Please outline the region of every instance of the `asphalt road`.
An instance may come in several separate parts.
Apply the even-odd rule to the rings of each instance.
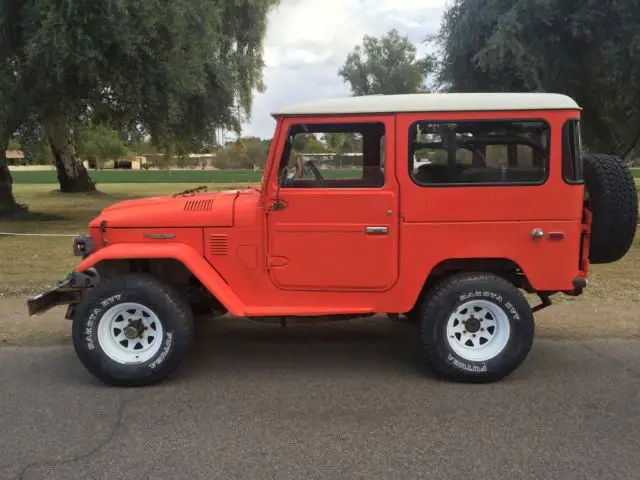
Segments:
[[[640,341],[553,342],[539,339],[526,363],[506,381],[490,385],[463,385],[438,381],[421,370],[412,328],[406,325],[386,323],[376,328],[329,326],[299,327],[289,330],[261,326],[241,328],[218,325],[203,332],[190,359],[172,380],[154,388],[120,389],[101,385],[80,366],[71,346],[16,348],[0,348],[0,478],[43,479],[325,479],[494,479],[640,479]]]

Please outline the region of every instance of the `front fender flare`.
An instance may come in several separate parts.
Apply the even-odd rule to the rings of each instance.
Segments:
[[[190,246],[178,243],[172,244],[156,244],[122,243],[108,246],[99,250],[85,259],[74,268],[78,272],[83,272],[103,261],[114,260],[139,259],[174,259],[181,262],[216,298],[233,316],[244,316],[246,311],[244,304],[214,268]]]

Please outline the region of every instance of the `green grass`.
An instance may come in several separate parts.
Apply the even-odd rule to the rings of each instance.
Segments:
[[[101,170],[99,171],[90,171],[91,179],[100,185],[105,184],[176,183],[202,184],[211,183],[260,183],[263,173],[259,171],[247,170],[224,170],[218,171],[200,170]],[[35,170],[33,171],[12,171],[11,173],[15,184],[57,184],[56,172],[52,170]]]
[[[103,190],[102,185],[109,184],[168,184],[175,183],[204,184],[235,183],[256,185],[260,183],[264,172],[249,170],[221,170],[217,171],[205,170],[102,170],[98,171],[90,171],[90,175],[93,181],[99,185],[99,189]],[[11,171],[14,184],[47,184],[54,185],[58,183],[55,170],[33,170],[31,171]],[[353,178],[355,173],[359,173],[359,170],[328,170],[322,171],[323,177],[332,179],[343,178]]]

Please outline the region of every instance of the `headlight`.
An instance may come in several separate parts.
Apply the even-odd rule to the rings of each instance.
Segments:
[[[75,237],[73,241],[73,252],[75,256],[81,257],[85,258],[95,251],[95,243],[91,236],[84,235]]]

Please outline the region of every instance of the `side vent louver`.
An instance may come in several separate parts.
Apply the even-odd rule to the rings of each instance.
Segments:
[[[216,256],[223,256],[228,255],[229,251],[229,246],[228,239],[227,235],[221,234],[214,235],[210,235],[208,241],[210,254]]]
[[[195,200],[187,201],[184,207],[184,211],[208,211],[212,210],[214,200],[211,199],[207,200]]]

